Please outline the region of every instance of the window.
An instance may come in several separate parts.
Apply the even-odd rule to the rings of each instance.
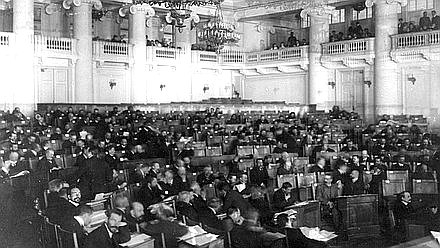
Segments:
[[[329,22],[330,24],[343,23],[345,22],[345,9],[339,9],[335,10],[334,14],[330,15],[329,18]]]
[[[355,20],[361,20],[365,19],[372,18],[373,14],[373,10],[372,7],[368,7],[361,11],[357,11],[353,9],[353,15],[352,19]]]
[[[306,15],[308,16],[306,18],[302,18],[301,21],[301,28],[306,28],[310,27],[310,16]]]
[[[434,7],[434,0],[408,0],[407,11],[418,11],[422,10],[433,9]]]

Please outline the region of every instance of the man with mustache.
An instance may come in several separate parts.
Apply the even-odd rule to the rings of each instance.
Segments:
[[[120,244],[126,242],[130,240],[130,235],[127,223],[122,222],[123,212],[117,209],[113,209],[106,212],[107,218],[106,222],[96,229],[89,234],[86,240],[85,248],[118,248]]]

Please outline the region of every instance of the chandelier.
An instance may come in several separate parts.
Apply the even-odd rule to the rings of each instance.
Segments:
[[[227,44],[232,44],[236,43],[241,39],[240,35],[236,33],[236,25],[232,23],[224,22],[221,6],[222,5],[218,4],[216,10],[214,18],[207,23],[203,25],[200,32],[198,33],[198,37],[200,41],[204,41],[210,46],[217,51],[219,51]]]
[[[188,19],[195,23],[199,23],[200,19],[198,15],[189,8],[193,6],[200,7],[211,5],[219,5],[222,0],[133,0],[133,4],[148,4],[151,6],[163,6],[171,11],[166,15],[165,19],[168,23],[174,25],[181,33],[184,26],[185,28],[184,22]]]

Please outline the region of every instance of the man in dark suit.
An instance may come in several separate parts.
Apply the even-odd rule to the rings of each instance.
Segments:
[[[79,168],[74,178],[79,181],[78,185],[85,199],[93,199],[96,193],[104,193],[108,192],[108,188],[112,181],[112,171],[106,162],[96,157],[97,149],[88,149],[88,153],[86,154],[88,157],[83,167]]]
[[[49,173],[55,170],[57,170],[62,169],[56,163],[54,159],[55,152],[51,149],[48,149],[46,152],[44,157],[39,161],[37,165],[38,171],[45,172]]]
[[[224,201],[223,210],[226,210],[225,211],[230,208],[233,207],[240,209],[240,212],[244,214],[245,216],[250,207],[250,204],[245,200],[241,194],[236,191],[232,190],[230,185],[227,183],[222,182],[218,184],[218,194],[224,198],[223,203]]]
[[[39,153],[41,149],[40,145],[36,143],[31,143],[29,146],[29,147],[24,156],[24,157],[26,160],[33,159],[38,159]]]
[[[185,218],[189,219],[194,222],[198,222],[199,221],[199,217],[197,211],[194,206],[190,203],[192,197],[191,193],[187,191],[183,191],[179,193],[177,202],[176,203],[176,210],[179,215],[185,216]]]
[[[292,194],[292,188],[293,188],[292,184],[288,182],[284,182],[281,188],[276,191],[275,192],[273,196],[273,207],[275,211],[280,211],[284,210],[285,207],[294,204],[297,200],[295,194]]]
[[[125,219],[129,227],[130,232],[140,232],[139,228],[138,230],[139,224],[144,223],[145,219],[144,206],[143,207],[142,203],[136,202],[132,202],[130,205],[130,210],[125,215]]]
[[[51,222],[57,224],[61,224],[65,222],[76,214],[77,210],[77,208],[72,204],[68,201],[67,190],[66,188],[62,188],[58,193],[58,196],[53,198],[52,202],[51,203],[46,210],[46,214]]]
[[[316,164],[311,167],[310,167],[308,172],[311,173],[322,172],[326,172],[330,171],[330,170],[329,166],[326,165],[326,161],[324,157],[320,157],[319,159],[318,157]]]
[[[162,188],[163,192],[166,197],[170,196],[177,195],[179,191],[179,186],[175,180],[174,181],[174,176],[172,171],[171,170],[167,170],[164,174],[164,181],[159,182],[160,187]]]
[[[406,162],[406,159],[404,154],[398,155],[397,162],[392,164],[391,169],[391,170],[402,171],[408,171],[410,170],[410,166],[409,163]]]
[[[214,183],[215,178],[212,172],[212,167],[209,165],[208,165],[204,167],[203,172],[203,173],[197,176],[197,181],[202,188],[204,187],[202,186],[208,185]]]
[[[396,225],[395,224],[396,233],[400,234],[398,238],[402,241],[405,241],[406,239],[407,234],[406,229],[407,231],[408,220],[412,218],[415,214],[416,212],[412,204],[411,200],[411,196],[410,192],[406,191],[402,192],[398,195],[397,200],[394,206],[393,212]]]
[[[67,219],[67,221],[61,225],[62,228],[70,232],[76,233],[77,237],[78,244],[80,248],[84,247],[85,240],[87,236],[87,231],[83,228],[91,224],[92,219],[93,211],[91,207],[86,205],[83,205],[78,208],[78,211],[76,215],[71,218]]]
[[[256,163],[258,164],[255,167],[251,169],[250,174],[250,182],[256,185],[262,186],[266,187],[269,179],[268,171],[267,170],[264,166],[264,162],[263,159],[257,159]]]
[[[343,195],[357,195],[364,194],[365,192],[365,186],[362,179],[359,178],[360,174],[360,173],[357,169],[353,169],[351,172],[350,177],[351,175],[351,180],[349,180],[344,184],[343,189]]]
[[[111,169],[116,170],[118,169],[118,163],[119,163],[118,159],[115,154],[116,151],[114,146],[111,145],[106,148],[107,150],[106,154],[104,158],[105,162],[109,165]]]
[[[99,227],[90,233],[86,239],[85,248],[118,248],[121,243],[127,242],[131,239],[130,235],[129,230],[127,223],[121,222],[123,214],[120,210],[114,209],[106,212],[107,218],[106,222]]]
[[[152,177],[147,177],[146,182],[141,188],[139,193],[139,197],[138,201],[142,203],[144,207],[149,207],[149,206],[157,203],[163,200],[164,196],[162,191],[158,184],[157,179],[158,178]]]
[[[222,234],[223,232],[220,227],[222,226],[222,223],[216,215],[219,213],[221,206],[221,200],[217,198],[212,198],[208,203],[207,207],[203,208],[198,211],[199,216],[199,220],[201,223],[209,228],[209,232],[212,233],[218,234]]]

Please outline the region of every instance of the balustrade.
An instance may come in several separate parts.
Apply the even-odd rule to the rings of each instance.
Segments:
[[[424,32],[408,33],[404,34],[400,34],[392,36],[392,43],[393,49],[401,49],[415,47],[419,47],[436,45],[440,45],[440,30],[435,30],[437,31]]]
[[[116,59],[128,60],[130,52],[129,53],[130,47],[131,45],[125,43],[117,42],[98,41],[94,41],[93,44],[93,53],[95,57],[99,58],[114,59],[118,60]]]
[[[326,55],[334,55],[351,53],[364,52],[373,52],[374,50],[374,38],[366,38],[362,39],[350,40],[335,42],[327,43],[322,45],[323,49],[323,54]]]
[[[6,32],[0,32],[0,46],[10,46],[11,41],[12,37],[15,34]]]
[[[36,52],[37,51],[44,52],[51,52],[65,54],[73,55],[74,45],[74,39],[57,37],[44,36],[40,35],[35,35],[35,43],[34,43]]]

